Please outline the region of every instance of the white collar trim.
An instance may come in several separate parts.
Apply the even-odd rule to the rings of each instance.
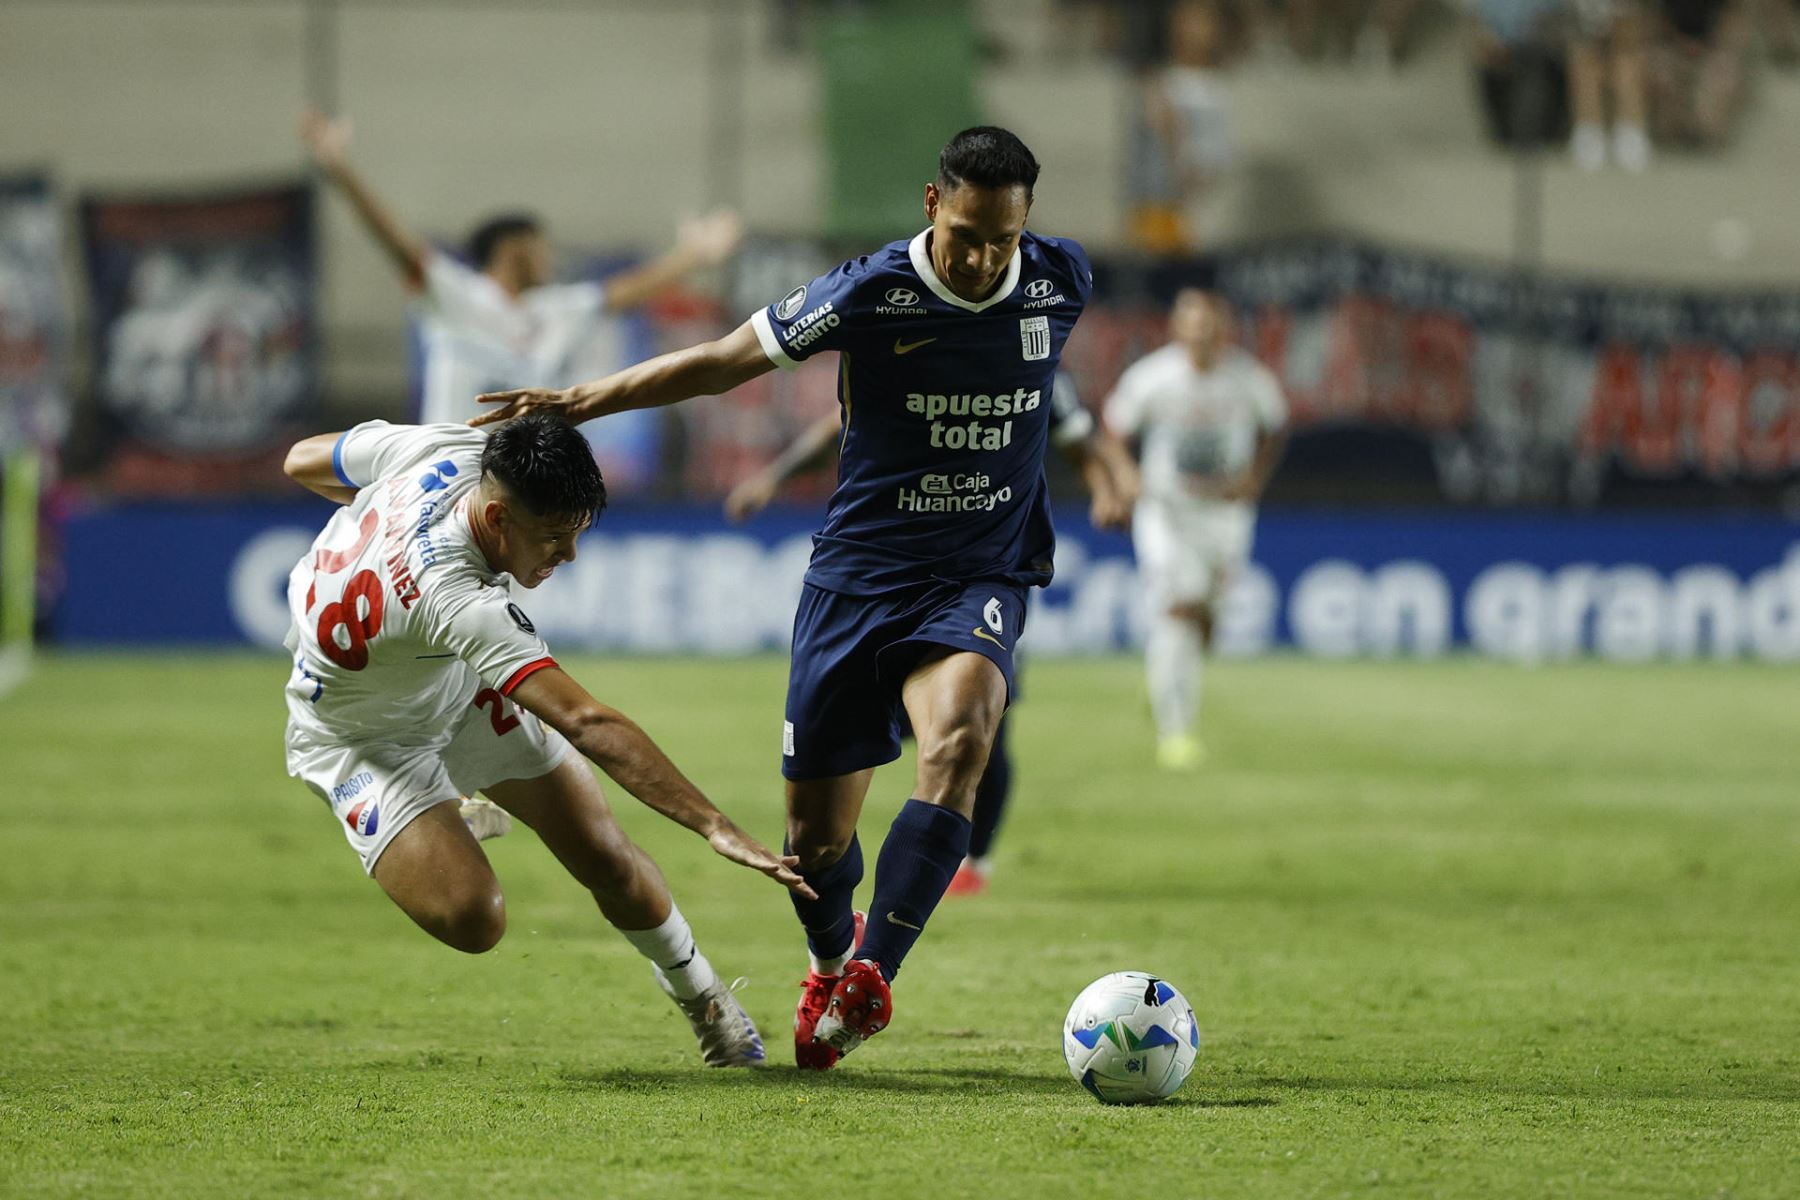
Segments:
[[[991,296],[981,302],[971,302],[957,295],[940,279],[932,265],[928,243],[931,232],[929,228],[916,235],[909,245],[909,255],[912,266],[925,285],[937,298],[966,311],[979,313],[1010,296],[1016,288],[1022,271],[1022,247],[1016,247],[1004,277]]]

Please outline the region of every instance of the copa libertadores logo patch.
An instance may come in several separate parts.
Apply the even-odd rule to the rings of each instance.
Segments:
[[[525,612],[516,603],[510,602],[507,605],[507,612],[517,627],[527,634],[535,635],[536,631],[534,625]]]
[[[776,310],[776,316],[781,320],[785,321],[790,319],[798,313],[805,302],[807,291],[806,285],[801,285],[786,295],[780,303]]]

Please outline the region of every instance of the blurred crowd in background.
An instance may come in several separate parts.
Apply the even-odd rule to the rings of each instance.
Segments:
[[[536,102],[459,68],[367,72],[361,48],[377,29],[410,45],[431,34],[435,1],[186,8],[172,0],[142,6],[146,33],[243,21],[243,54],[269,54],[235,92],[247,101],[277,63],[373,132],[362,174],[445,264],[471,266],[468,232],[499,211],[541,215],[557,278],[612,288],[544,382],[571,383],[721,330],[830,262],[917,229],[919,190],[946,130],[991,118],[1017,125],[1047,163],[1035,224],[1088,243],[1100,287],[1066,360],[1087,404],[1097,408],[1126,364],[1162,341],[1167,300],[1184,284],[1212,284],[1237,309],[1242,341],[1277,372],[1293,403],[1296,441],[1274,499],[1363,503],[1800,505],[1800,301],[1781,285],[1739,286],[1734,271],[1776,280],[1786,203],[1764,196],[1760,226],[1737,211],[1782,175],[1732,143],[1763,82],[1773,91],[1800,54],[1793,0],[1245,0],[1063,0],[967,5],[941,0],[774,0],[753,4],[457,5],[438,23],[529,34],[540,59],[577,28],[619,59],[568,86],[657,93],[657,104],[622,123],[573,94],[527,119],[492,112],[493,101]],[[432,314],[411,266],[397,283],[324,162],[292,136],[302,104],[259,96],[258,152],[313,172],[269,188],[266,170],[233,182],[195,146],[154,159],[150,187],[99,189],[69,205],[57,141],[32,143],[28,124],[0,139],[0,162],[20,174],[0,228],[0,357],[11,380],[0,440],[37,439],[86,486],[120,495],[199,495],[280,488],[266,458],[292,429],[419,415]],[[826,363],[745,387],[729,403],[609,422],[594,441],[621,498],[719,496],[835,402],[833,372]],[[747,234],[697,275],[658,273],[682,215],[717,203]],[[101,89],[77,144],[98,156],[117,94]],[[1544,239],[1569,252],[1605,242],[1598,277],[1560,269]],[[1705,247],[1671,275],[1661,249],[1698,220]],[[634,46],[693,73],[682,83],[628,62]],[[85,11],[32,6],[48,40]],[[142,59],[199,52],[194,39],[169,32]],[[481,37],[471,31],[435,48],[482,62]],[[1615,177],[1629,193],[1569,189]],[[1562,172],[1553,196],[1531,164]]]
[[[280,638],[279,582],[316,523],[279,468],[293,439],[366,421],[441,415],[491,386],[565,386],[722,333],[836,262],[917,232],[938,149],[957,128],[992,122],[1017,130],[1043,163],[1031,225],[1086,245],[1097,288],[1061,360],[1082,403],[1099,413],[1129,366],[1168,342],[1171,300],[1198,285],[1225,302],[1238,343],[1279,381],[1293,437],[1269,488],[1257,569],[1243,587],[1248,648],[1282,641],[1386,653],[1415,636],[1439,648],[1467,641],[1520,659],[1606,645],[1625,653],[1800,655],[1800,257],[1790,183],[1800,172],[1796,13],[1788,0],[831,0],[14,0],[0,9],[0,108],[29,115],[0,129],[0,484],[43,493],[38,588],[62,638]],[[753,551],[771,597],[833,482],[829,470],[793,481],[759,526],[729,534],[720,502],[839,404],[835,362],[825,355],[712,400],[619,415],[584,426],[613,494],[611,559],[588,554],[562,612],[580,644],[664,648],[674,578],[691,583],[696,644],[719,633],[717,573]],[[1077,518],[1059,556],[1057,599],[1034,617],[1040,636],[1069,649],[1123,645],[1136,596],[1118,543],[1083,542]],[[170,542],[207,546],[207,604],[179,579],[128,629],[111,599],[119,572]],[[771,602],[741,643],[778,645],[792,605]],[[1045,467],[1059,502],[1080,492],[1055,459]],[[588,602],[602,585],[636,598],[618,611]],[[431,369],[448,345],[468,374]]]

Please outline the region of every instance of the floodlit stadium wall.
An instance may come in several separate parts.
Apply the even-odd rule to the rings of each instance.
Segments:
[[[1346,514],[1275,510],[1260,520],[1253,566],[1234,589],[1220,631],[1220,651],[1241,656],[1288,648],[1319,657],[1432,657],[1464,649],[1521,663],[1592,655],[1622,661],[1694,657],[1800,660],[1800,534],[1792,523],[1764,516],[1630,514],[1574,516],[1462,513]],[[578,559],[523,601],[536,624],[558,651],[734,655],[785,650],[816,512],[773,512],[744,528],[730,526],[711,508],[612,510],[582,542]],[[66,587],[50,622],[62,646],[195,644],[279,646],[287,624],[285,578],[331,510],[324,503],[258,506],[129,506],[74,516],[66,530]],[[1079,509],[1060,510],[1057,581],[1035,600],[1023,644],[1034,654],[1110,653],[1142,642],[1142,594],[1125,537],[1094,532]]]

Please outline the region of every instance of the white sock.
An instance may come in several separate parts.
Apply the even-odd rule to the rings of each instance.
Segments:
[[[654,929],[620,931],[628,942],[661,970],[668,979],[679,999],[694,999],[716,982],[716,974],[707,959],[698,950],[690,928],[677,906],[671,901],[669,917]]]
[[[823,976],[834,976],[841,975],[851,958],[854,950],[854,946],[841,955],[833,958],[825,959],[820,958],[809,951],[809,962],[812,971]]]
[[[1160,738],[1188,735],[1192,731],[1198,710],[1202,669],[1200,633],[1193,622],[1162,614],[1153,618],[1146,645],[1147,678],[1153,716]]]

